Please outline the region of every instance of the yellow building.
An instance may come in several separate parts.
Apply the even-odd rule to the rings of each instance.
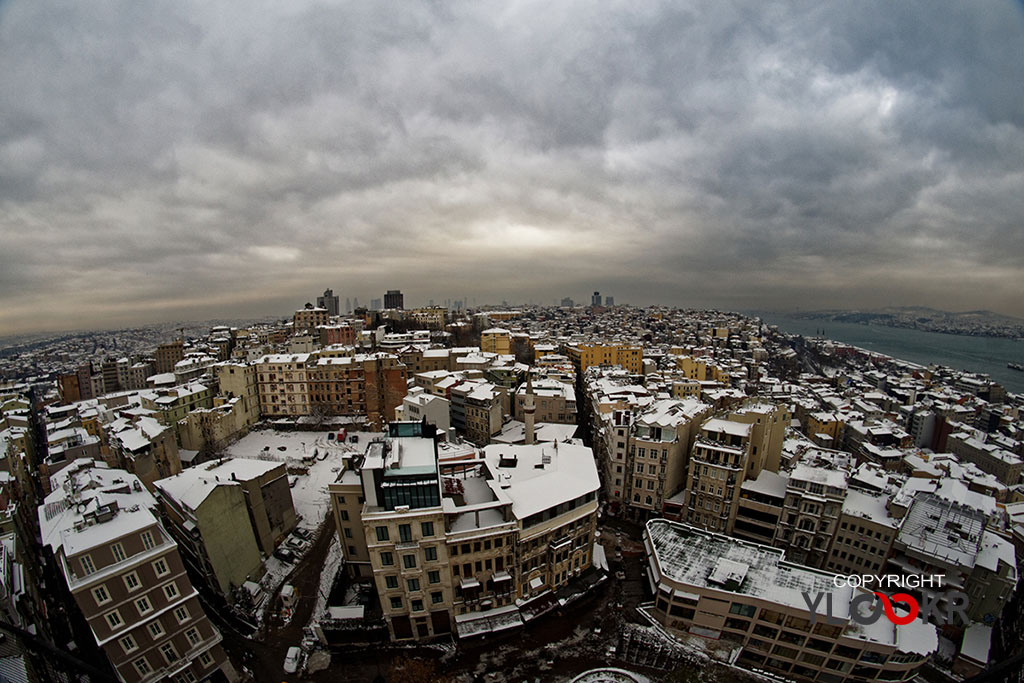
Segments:
[[[586,371],[590,366],[617,365],[630,372],[638,374],[642,372],[642,347],[633,345],[617,343],[610,344],[582,344],[566,347],[566,354],[574,366],[578,374]]]
[[[685,355],[679,355],[676,359],[677,368],[689,379],[699,381],[707,381],[707,365],[704,361]]]
[[[509,355],[511,352],[511,334],[509,330],[497,327],[484,330],[481,334],[481,352],[487,352],[496,353],[500,355]]]

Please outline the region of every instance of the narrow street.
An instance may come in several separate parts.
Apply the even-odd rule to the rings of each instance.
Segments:
[[[298,590],[298,597],[294,613],[287,624],[282,624],[279,615],[279,592],[267,597],[270,602],[265,623],[261,633],[252,638],[246,637],[231,629],[222,629],[225,648],[236,664],[243,665],[251,671],[256,681],[283,681],[283,664],[288,648],[299,645],[302,639],[302,631],[309,621],[316,603],[324,561],[335,535],[334,515],[328,514],[319,528],[315,539],[310,549],[300,560],[282,584],[291,584]]]

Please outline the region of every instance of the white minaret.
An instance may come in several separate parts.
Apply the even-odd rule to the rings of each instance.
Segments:
[[[526,395],[524,399],[523,408],[525,427],[525,438],[524,443],[532,446],[535,442],[535,404],[534,393],[532,383],[532,367],[528,372],[527,388]]]

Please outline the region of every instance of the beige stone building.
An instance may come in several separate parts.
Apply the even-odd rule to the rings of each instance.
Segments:
[[[220,674],[230,681],[239,679],[221,646],[221,634],[207,619],[197,593],[189,581],[175,540],[164,531],[155,514],[157,503],[136,477],[127,471],[108,469],[100,462],[78,461],[58,475],[59,483],[38,510],[43,544],[52,550],[64,578],[96,641],[101,646],[120,679],[128,683],[149,683],[162,680],[199,681]]]
[[[853,603],[860,593],[848,586],[837,586],[833,575],[789,562],[781,550],[706,531],[685,524],[660,519],[647,522],[644,536],[649,560],[648,573],[656,595],[651,615],[671,632],[708,639],[710,647],[731,651],[739,667],[766,671],[787,680],[841,683],[847,681],[908,680],[914,677],[938,649],[937,628],[918,619],[898,627],[883,617],[868,625],[857,622],[857,614],[865,615],[872,606]],[[804,592],[814,600],[822,596],[814,612],[810,611]],[[827,615],[825,606],[831,604],[831,615]],[[862,600],[872,601],[868,593]]]
[[[888,513],[888,496],[865,493],[854,489],[848,489],[844,500],[837,530],[828,554],[825,568],[838,574],[849,575],[881,575],[899,527],[899,522]]]
[[[490,328],[485,330],[481,334],[481,343],[480,348],[482,352],[503,355],[509,355],[511,352],[511,333],[508,329],[500,328]]]
[[[263,572],[262,561],[250,523],[244,494],[240,485],[228,479],[223,480],[207,474],[201,465],[156,483],[156,494],[161,503],[168,530],[177,542],[183,559],[191,568],[194,576],[202,576],[212,589],[229,597],[233,589],[250,580],[259,580]]]
[[[742,484],[749,479],[756,479],[762,470],[778,472],[783,440],[791,416],[787,408],[770,404],[755,403],[704,422],[691,453],[687,482],[687,522],[710,530],[732,533],[738,509]]]
[[[544,423],[575,424],[577,419],[576,397],[573,385],[553,379],[539,379],[532,382],[532,386],[535,397],[534,401],[536,422]],[[515,393],[514,406],[514,418],[523,420],[523,407],[526,397],[526,383],[522,383]]]
[[[487,446],[482,457],[439,463],[433,426],[417,423],[391,423],[389,439],[370,443],[359,472],[345,472],[329,489],[350,576],[372,575],[393,640],[423,640],[449,634],[469,635],[523,623],[520,606],[552,606],[555,591],[570,584],[591,567],[599,483],[591,449],[571,444],[524,446]]]
[[[317,307],[307,303],[305,307],[296,311],[293,316],[293,330],[297,332],[299,331],[314,332],[318,326],[328,325],[330,321],[329,311],[325,308]]]
[[[255,364],[257,377],[260,411],[263,416],[267,417],[308,415],[310,411],[310,384],[312,365],[310,354],[272,354],[263,357]]]
[[[170,427],[161,424],[151,417],[142,416],[107,436],[112,456],[118,465],[137,476],[148,490],[153,491],[155,481],[177,474],[182,470],[174,430]]]

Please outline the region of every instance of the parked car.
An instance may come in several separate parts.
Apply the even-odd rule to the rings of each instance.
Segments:
[[[289,538],[285,543],[286,547],[293,549],[295,552],[300,553],[304,552],[309,546],[307,542],[300,538]]]
[[[274,551],[273,556],[282,561],[286,562],[291,563],[295,561],[296,557],[295,553],[291,550],[287,548],[282,547]]]
[[[302,539],[306,540],[310,540],[313,535],[313,531],[310,529],[302,527],[296,527],[294,531],[294,535]]]
[[[292,646],[288,649],[284,663],[283,670],[287,673],[292,674],[297,672],[299,665],[301,654],[300,648]]]

